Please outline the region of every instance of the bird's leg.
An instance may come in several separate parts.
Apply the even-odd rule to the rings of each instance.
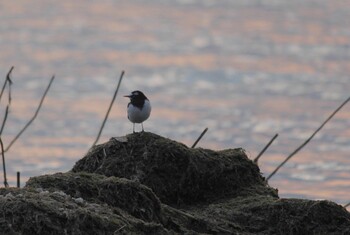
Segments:
[[[142,128],[142,132],[144,132],[143,123],[141,123]]]
[[[133,123],[133,133],[135,133],[135,123]]]

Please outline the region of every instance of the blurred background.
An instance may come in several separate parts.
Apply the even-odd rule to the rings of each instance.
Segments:
[[[199,147],[218,149],[243,147],[252,160],[275,134],[279,132],[279,137],[261,158],[259,165],[266,178],[281,161],[309,137],[319,126],[350,95],[350,0],[333,1],[323,0],[268,1],[252,0],[171,0],[127,0],[123,1],[101,0],[69,1],[17,0],[0,2],[0,75],[3,82],[11,66],[15,66],[12,75],[12,103],[6,126],[2,137],[5,147],[33,115],[43,93],[52,75],[56,77],[37,118],[34,122],[6,154],[7,173],[10,186],[15,186],[17,170],[21,172],[22,187],[29,177],[38,175],[70,170],[76,161],[83,157],[95,139],[112,97],[122,70],[126,72],[118,95],[100,140],[100,144],[114,136],[121,136],[132,132],[132,124],[126,119],[126,106],[129,101],[121,96],[137,89],[144,91],[152,103],[153,108],[151,118],[143,124],[146,130],[184,143],[190,147],[206,126],[210,129],[199,143]],[[268,183],[278,189],[281,197],[290,197],[332,200],[343,205],[350,202],[350,106],[348,103],[306,147],[289,161]],[[3,98],[1,102],[1,121],[8,101]]]

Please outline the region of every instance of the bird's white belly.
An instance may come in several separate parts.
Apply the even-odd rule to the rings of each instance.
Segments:
[[[131,122],[136,123],[141,123],[148,119],[149,115],[150,117],[151,110],[151,106],[149,101],[147,100],[146,99],[144,105],[142,109],[140,109],[132,105],[129,105],[128,108],[128,118]]]

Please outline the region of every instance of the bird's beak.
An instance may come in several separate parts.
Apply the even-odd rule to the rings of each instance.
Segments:
[[[130,95],[125,95],[124,97],[130,98],[132,96]]]

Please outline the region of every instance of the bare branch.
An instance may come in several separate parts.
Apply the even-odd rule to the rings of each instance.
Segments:
[[[0,133],[0,137],[2,133],[6,123],[12,98],[11,97],[11,90],[12,82],[10,78],[10,75],[14,67],[12,65],[12,67],[8,73],[6,77],[6,81],[5,82],[3,88],[1,92],[1,97],[8,81],[9,86],[8,84],[8,104],[7,104],[5,113],[3,121],[1,126]]]
[[[1,136],[7,120],[9,109],[9,105],[7,105],[4,117],[0,131],[0,136]]]
[[[40,110],[44,100],[48,92],[55,77],[54,75],[53,75],[42,97],[36,111],[34,115],[22,129],[15,137],[10,143],[5,150],[6,153],[15,142],[29,126],[30,126],[37,116]]]
[[[295,150],[279,165],[267,178],[268,181],[284,164],[297,153],[315,136],[332,117],[347,103],[350,101],[350,97],[342,103],[325,121],[322,124],[306,141]]]
[[[113,104],[117,95],[121,82],[125,72],[123,70],[120,76],[118,84],[113,97],[111,101],[110,105],[108,109],[103,122],[101,126],[98,134],[97,137],[92,146],[96,145],[96,144],[98,141],[100,137],[103,130],[105,124],[107,120]]]
[[[194,144],[193,144],[191,148],[194,148],[204,135],[208,130],[208,128],[205,128],[201,134],[197,139]]]
[[[348,208],[346,207],[350,206],[350,202],[348,203],[345,205],[344,204],[344,208]]]
[[[259,159],[262,155],[273,142],[278,136],[278,133],[275,134],[275,135],[268,143],[258,155],[254,160],[254,164],[255,163],[257,164]]]
[[[1,152],[2,154],[3,167],[4,181],[4,185],[5,187],[9,187],[7,180],[6,171],[5,157],[4,152],[4,148],[1,136],[0,137]]]
[[[11,86],[12,82],[10,78],[10,74],[11,76],[12,71],[14,68],[14,67],[13,65],[7,74],[5,81],[0,94],[0,100],[1,100],[3,93],[7,84],[8,82]],[[11,97],[10,94],[9,97]]]
[[[10,78],[10,75],[14,67],[12,66],[6,77],[6,79],[2,88],[0,95],[0,101],[6,86],[8,82],[9,86],[8,97],[8,105],[7,103],[5,114],[2,123],[0,131],[0,140],[2,159],[3,167],[4,181],[4,185],[5,187],[9,187],[7,180],[6,171],[6,165],[5,160],[4,147],[3,142],[1,136],[7,120],[9,109],[9,108],[11,104],[11,88],[12,82]]]

